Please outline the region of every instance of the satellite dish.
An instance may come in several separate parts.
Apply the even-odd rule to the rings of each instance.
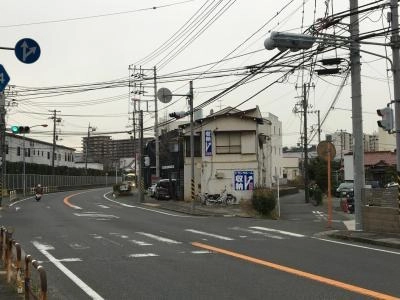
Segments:
[[[158,98],[160,102],[165,103],[169,103],[172,99],[172,94],[170,90],[166,88],[160,88],[157,92],[157,98]]]
[[[332,161],[336,155],[336,150],[334,145],[333,144],[333,143],[327,141],[323,141],[319,143],[317,147],[317,152],[319,156],[320,157],[325,160],[328,160]]]

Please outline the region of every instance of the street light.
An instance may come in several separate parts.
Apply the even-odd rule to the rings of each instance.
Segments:
[[[26,170],[25,155],[26,157],[25,148],[25,135],[26,131],[23,131],[23,196],[27,195],[26,194]],[[49,125],[47,124],[39,124],[41,125],[36,125],[30,126],[30,128],[39,127],[46,127]]]

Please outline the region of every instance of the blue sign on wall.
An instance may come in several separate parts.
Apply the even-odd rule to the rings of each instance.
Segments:
[[[4,67],[0,63],[0,92],[2,92],[4,90],[8,83],[10,79],[10,78]]]
[[[211,130],[205,130],[205,156],[212,156],[212,137]]]
[[[237,190],[253,190],[254,188],[254,172],[252,171],[234,171],[234,189]]]

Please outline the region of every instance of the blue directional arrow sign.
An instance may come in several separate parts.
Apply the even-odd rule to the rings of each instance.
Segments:
[[[22,62],[28,64],[29,64],[33,63],[39,59],[41,52],[40,47],[38,43],[32,39],[28,38],[25,38],[18,41],[15,47],[15,54],[18,59]]]
[[[4,90],[8,83],[10,79],[10,78],[4,67],[0,63],[0,92],[2,92]]]

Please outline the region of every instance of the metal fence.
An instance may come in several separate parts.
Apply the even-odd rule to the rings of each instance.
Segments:
[[[76,187],[111,185],[122,180],[121,177],[105,176],[78,176],[50,175],[28,174],[25,175],[25,181],[23,175],[24,174],[6,174],[4,177],[4,181],[3,185],[5,189],[9,190],[13,190],[20,191],[24,190],[24,181],[25,183],[25,190],[29,190],[39,184],[52,190],[68,189],[72,189]]]

